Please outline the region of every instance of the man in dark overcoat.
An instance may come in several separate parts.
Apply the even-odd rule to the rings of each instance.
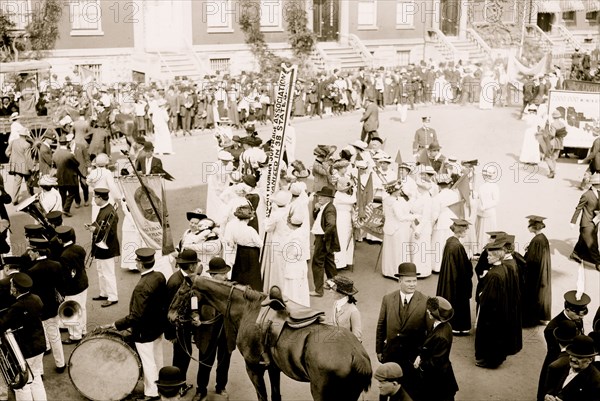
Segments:
[[[54,154],[52,159],[57,170],[56,175],[58,182],[58,187],[63,203],[63,211],[65,216],[70,217],[71,215],[70,211],[72,203],[80,204],[81,200],[79,192],[79,163],[68,147],[68,142],[65,136],[59,137],[59,147]]]
[[[337,214],[336,209],[332,202],[335,192],[331,187],[324,187],[316,193],[315,209],[313,213],[315,218],[311,232],[314,236],[314,248],[312,262],[312,267],[315,289],[311,294],[313,296],[322,297],[324,290],[324,280],[323,276],[324,272],[329,280],[337,275],[337,270],[335,262],[334,253],[340,251],[340,247],[337,229]]]

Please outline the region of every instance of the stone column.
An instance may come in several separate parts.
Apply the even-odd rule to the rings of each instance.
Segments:
[[[349,17],[350,5],[350,1],[344,0],[337,0],[339,7],[339,42],[343,44],[347,43],[347,40],[349,33],[350,18]],[[356,4],[356,1],[351,3]]]

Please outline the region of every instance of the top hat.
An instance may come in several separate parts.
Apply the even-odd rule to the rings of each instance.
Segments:
[[[316,195],[319,196],[327,197],[332,198],[335,196],[335,190],[332,188],[328,186],[323,186],[320,191],[316,192]]]
[[[391,381],[398,380],[403,377],[403,372],[401,367],[396,363],[392,362],[388,362],[379,366],[376,370],[373,376],[379,381]]]
[[[577,290],[572,290],[564,293],[564,299],[567,307],[572,310],[576,311],[587,310],[587,305],[592,301],[588,294],[582,293],[580,299],[577,299]]]
[[[335,285],[335,291],[342,294],[347,295],[355,295],[358,291],[354,286],[353,281],[347,277],[340,275],[336,275],[332,280]]]
[[[136,255],[136,259],[135,260],[140,262],[144,264],[153,263],[155,260],[155,250],[150,248],[139,248],[135,251]]]
[[[196,252],[190,249],[183,249],[178,255],[175,260],[177,264],[189,264],[198,263],[199,261],[198,257]]]
[[[454,315],[454,311],[449,301],[444,298],[440,296],[436,296],[428,299],[427,304],[427,309],[429,310],[433,317],[443,323],[451,320]]]
[[[29,289],[33,286],[33,281],[30,276],[25,273],[20,272],[11,276],[11,280],[14,285],[19,288],[24,290]]]
[[[571,344],[566,347],[566,351],[569,355],[580,358],[591,358],[598,354],[597,353],[594,346],[594,341],[591,337],[584,335],[577,335],[573,340]]]
[[[410,262],[403,262],[405,263],[401,263],[398,267],[398,273],[393,276],[397,277],[417,277],[418,275],[417,271],[416,266],[414,263]]]
[[[194,210],[186,213],[186,217],[188,221],[195,218],[196,219],[202,220],[208,217],[207,216],[206,213],[205,215],[202,209],[198,208]]]
[[[231,267],[227,265],[225,261],[220,257],[213,257],[209,262],[209,268],[207,272],[207,273],[212,274],[224,274],[228,273],[231,269]]]
[[[576,324],[571,320],[564,320],[559,322],[558,326],[553,330],[553,334],[556,339],[559,343],[571,343],[578,333],[578,329]]]

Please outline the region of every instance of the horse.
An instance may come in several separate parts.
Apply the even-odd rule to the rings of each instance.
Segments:
[[[255,388],[259,401],[268,401],[264,377],[265,369],[269,373],[272,401],[281,401],[280,382],[281,371],[293,380],[310,383],[310,390],[314,401],[355,401],[371,386],[372,370],[371,361],[363,346],[349,330],[326,324],[315,323],[303,328],[293,329],[286,325],[282,330],[278,340],[269,347],[265,346],[265,332],[257,322],[262,302],[267,296],[246,286],[232,282],[220,281],[204,277],[196,277],[190,290],[190,286],[182,286],[169,307],[169,319],[171,323],[187,319],[184,315],[189,312],[190,296],[196,296],[199,304],[209,304],[224,316],[237,334],[236,344],[245,361],[247,373]],[[265,352],[270,363],[265,364]]]
[[[124,135],[129,146],[131,146],[136,140],[140,136],[138,132],[137,125],[135,120],[135,116],[128,114],[124,114],[120,112],[118,108],[114,108],[110,113],[109,122],[109,127],[112,139],[118,139],[120,134]]]

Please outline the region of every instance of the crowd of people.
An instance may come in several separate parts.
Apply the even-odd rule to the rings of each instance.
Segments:
[[[14,176],[13,194],[2,191],[3,204],[38,201],[43,224],[24,227],[29,247],[25,255],[3,257],[5,280],[0,282],[0,297],[7,314],[0,316],[0,330],[24,326],[15,336],[33,374],[33,381],[15,392],[17,400],[45,400],[42,362],[45,351],[51,351],[59,374],[66,369],[63,346],[80,343],[87,334],[85,305],[90,299],[107,308],[119,303],[115,270],[122,244],[138,243],[135,262],[121,267],[140,271],[140,280],[132,292],[128,315],[103,328],[130,331],[144,370],[144,401],[158,399],[161,390],[183,397],[192,386],[185,383],[193,342],[199,351],[195,401],[207,399],[210,370],[217,359],[216,393],[226,397],[230,359],[235,347],[235,333],[224,317],[205,305],[192,311],[189,321],[176,329],[166,321],[169,302],[197,276],[233,281],[267,293],[277,286],[289,301],[308,307],[329,288],[336,292],[329,323],[350,330],[361,342],[366,329],[376,332],[376,355],[381,364],[375,373],[382,396],[394,400],[453,400],[459,388],[450,360],[453,336],[474,335],[475,365],[492,370],[523,348],[522,329],[544,324],[548,353],[540,377],[538,399],[546,401],[597,400],[600,389],[597,356],[600,310],[594,320],[594,333],[584,337],[582,319],[591,300],[587,294],[566,292],[564,312],[551,318],[550,246],[543,232],[545,217],[534,215],[525,217],[532,236],[523,256],[514,249],[515,237],[504,231],[495,213],[501,200],[495,165],[488,164],[477,175],[478,162],[444,155],[430,116],[422,117],[422,127],[415,132],[410,161],[384,152],[378,117],[379,109],[396,103],[401,111],[418,103],[478,102],[482,109],[508,104],[509,96],[485,97],[485,79],[508,88],[504,66],[420,65],[404,69],[360,71],[353,77],[337,71],[296,85],[292,112],[293,116],[335,114],[364,107],[362,138],[339,146],[320,144],[313,149],[314,161],[296,160],[294,126],[286,126],[285,153],[279,168],[279,186],[271,196],[272,208],[268,214],[265,201],[271,142],[263,143],[255,128],[273,118],[274,85],[254,80],[251,75],[208,77],[202,85],[185,82],[163,88],[134,86],[118,91],[103,87],[90,92],[71,84],[47,100],[58,101],[61,130],[59,137],[44,136],[35,158],[28,130],[19,123],[21,110],[16,102],[9,108],[14,127],[7,152],[10,173]],[[219,148],[215,173],[208,178],[206,207],[187,212],[188,225],[171,257],[175,268],[159,266],[157,253],[142,242],[115,178],[105,140],[116,117],[114,110],[134,118],[137,141],[130,143],[131,164],[118,173],[160,174],[171,180],[157,155],[173,153],[171,138],[177,133],[190,134],[193,129],[213,128]],[[383,296],[377,327],[363,327],[356,296],[359,289],[343,272],[353,270],[355,242],[380,244],[381,276],[398,281],[398,290]],[[576,210],[582,211],[580,239],[571,258],[599,264],[597,225],[593,220],[598,201],[594,192],[600,184],[596,173]],[[72,216],[72,206],[85,213],[93,198],[88,230],[93,237],[91,253],[98,274],[99,294],[88,297],[87,252],[78,244],[74,229],[61,221]],[[62,297],[80,303],[83,316],[78,326],[68,326],[69,338],[60,341],[58,308]],[[544,90],[561,85],[552,74],[525,84],[525,109],[544,103]],[[435,275],[438,281],[436,295],[418,292],[419,281]],[[163,339],[173,341],[173,368],[163,368]],[[437,79],[446,81],[444,94],[436,95]],[[476,328],[471,315],[471,301],[477,305]],[[20,198],[23,179],[30,197]],[[125,218],[121,235],[117,227],[120,214]],[[0,207],[0,218],[10,220],[5,207]],[[244,128],[245,136],[222,126]],[[5,226],[6,253],[12,254]],[[124,101],[124,94],[133,95],[134,102]],[[104,133],[94,142],[96,129]]]

